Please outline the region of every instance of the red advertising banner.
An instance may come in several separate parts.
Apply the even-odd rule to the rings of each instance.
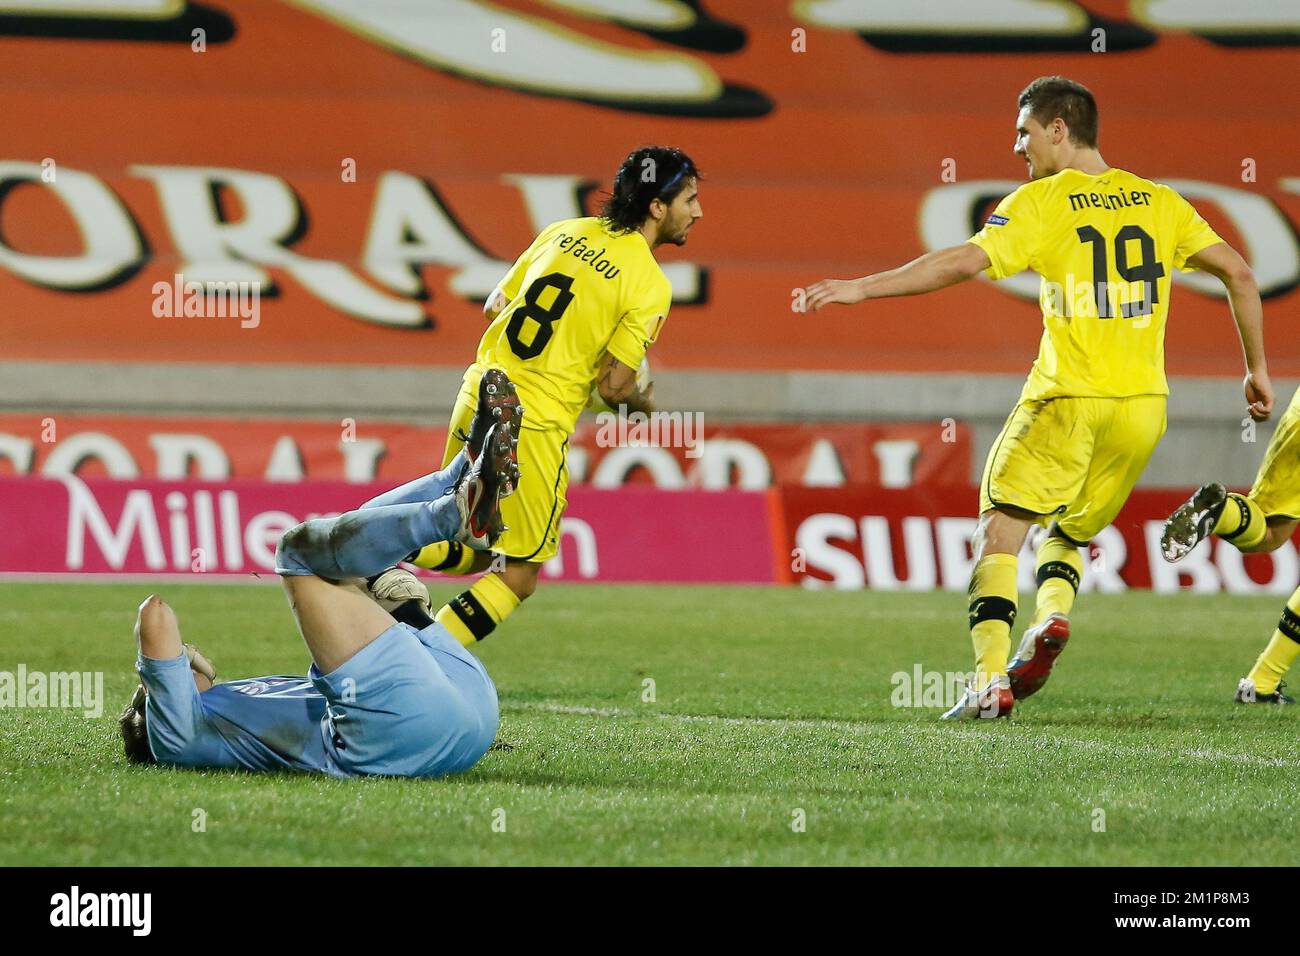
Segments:
[[[780,490],[782,527],[776,529],[790,571],[783,576],[810,588],[965,591],[973,565],[969,541],[976,527],[977,490],[923,489],[896,490],[787,488]],[[1191,491],[1135,491],[1116,522],[1102,531],[1086,550],[1081,592],[1117,592],[1132,588],[1150,588],[1162,594],[1188,590],[1198,593],[1274,594],[1288,597],[1300,582],[1300,562],[1292,542],[1271,554],[1246,556],[1218,539],[1199,547],[1176,566],[1160,558],[1159,541],[1164,519]],[[1022,552],[1019,570],[1021,592],[1034,591],[1036,531]]]
[[[303,520],[352,508],[392,486],[388,484],[133,481],[0,477],[0,574],[162,575],[183,578],[273,575],[275,549],[282,533]],[[731,491],[670,493],[651,488],[630,488],[615,492],[576,488],[570,493],[559,555],[544,566],[543,581],[771,583],[774,564],[768,494]]]
[[[0,475],[75,474],[83,478],[227,479],[381,481],[394,484],[420,476],[441,462],[447,429],[345,418],[336,423],[304,420],[0,414]],[[572,484],[604,488],[643,483],[666,489],[761,489],[776,485],[905,487],[915,485],[964,485],[970,472],[972,443],[969,428],[957,423],[714,424],[689,413],[671,413],[652,427],[618,423],[610,416],[586,416],[570,444],[569,464]]]
[[[560,554],[543,568],[543,580],[688,583],[796,583],[808,588],[964,591],[970,578],[975,489],[782,488],[764,492],[662,491],[648,486],[606,490],[574,487],[564,522]],[[303,519],[348,509],[391,486],[377,483],[228,481],[217,482],[0,477],[0,575],[151,575],[217,578],[271,573],[279,535]],[[1135,587],[1174,592],[1290,595],[1300,581],[1300,559],[1292,542],[1270,555],[1245,556],[1217,539],[1174,566],[1160,559],[1158,544],[1164,517],[1186,497],[1182,492],[1137,491],[1117,521],[1098,535],[1084,553],[1083,592],[1115,593]],[[1022,592],[1034,590],[1033,536],[1020,564]]]

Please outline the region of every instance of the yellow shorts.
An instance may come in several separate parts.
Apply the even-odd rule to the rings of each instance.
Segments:
[[[981,483],[981,512],[1000,505],[1013,506],[1041,516],[1039,523],[1047,526],[1054,517],[1063,533],[1079,543],[1087,542],[1116,518],[1166,429],[1166,396],[1143,395],[1124,398],[1059,398],[1018,403],[988,454]]]
[[[1300,520],[1300,389],[1298,389],[1277,427],[1271,440],[1249,496],[1258,504],[1267,517],[1280,517]]]
[[[567,505],[566,493],[569,476],[566,465],[568,435],[559,429],[536,429],[522,427],[518,436],[517,452],[520,477],[515,493],[501,500],[502,517],[508,529],[498,540],[493,550],[510,558],[544,563],[557,553],[561,519]],[[446,468],[464,445],[458,434],[467,434],[478,403],[478,383],[475,379],[462,388],[452,413],[442,467]]]

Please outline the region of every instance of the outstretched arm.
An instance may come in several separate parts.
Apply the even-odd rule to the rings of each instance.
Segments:
[[[1268,419],[1273,408],[1274,396],[1268,373],[1263,343],[1263,326],[1262,305],[1257,285],[1250,267],[1232,247],[1224,242],[1218,242],[1188,258],[1187,264],[1215,276],[1227,289],[1230,307],[1242,345],[1247,371],[1243,386],[1250,416],[1258,422]]]
[[[898,268],[852,280],[824,279],[808,287],[805,311],[815,311],[830,303],[852,304],[868,299],[921,294],[937,290],[972,278],[990,267],[991,263],[987,253],[977,245],[968,242],[926,254]]]

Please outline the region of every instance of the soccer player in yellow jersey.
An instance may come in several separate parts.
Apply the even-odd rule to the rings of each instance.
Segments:
[[[519,413],[522,425],[517,429],[518,487],[500,502],[506,529],[494,546],[504,562],[452,542],[426,547],[414,560],[420,566],[459,575],[493,569],[442,608],[435,617],[465,645],[484,638],[536,589],[541,564],[557,553],[567,485],[566,450],[579,415],[589,403],[594,386],[604,403],[624,413],[654,411],[653,382],[638,383],[637,372],[664,324],[671,302],[671,284],[655,260],[654,249],[666,243],[684,245],[694,223],[703,216],[698,193],[699,170],[687,155],[673,148],[641,147],[624,159],[600,216],[559,221],[545,228],[505,275],[484,306],[488,323],[452,414],[443,467],[468,443],[473,458],[476,439],[489,423],[473,421],[482,390],[486,407],[498,408],[508,419]]]
[[[946,719],[1008,716],[1015,702],[1039,690],[1069,636],[1069,614],[1082,574],[1081,548],[1116,517],[1165,430],[1167,385],[1162,350],[1174,269],[1202,269],[1225,284],[1248,368],[1244,386],[1250,414],[1259,421],[1270,415],[1273,399],[1263,351],[1261,303],[1250,268],[1173,189],[1108,166],[1097,149],[1098,113],[1093,94],[1075,81],[1052,75],[1035,80],[1019,94],[1014,152],[1026,162],[1030,181],[1002,200],[981,231],[964,244],[929,253],[899,268],[854,280],[823,280],[807,289],[806,306],[815,310],[827,304],[929,292],[984,274],[998,280],[1032,267],[1042,278],[1040,300],[1045,326],[1038,355],[1018,403],[988,455],[980,488],[980,517],[973,543],[975,564],[969,589],[969,621],[976,658],[976,676]],[[1050,528],[1037,553],[1037,600],[1033,617],[1013,661],[1007,664],[1017,606],[1017,555],[1034,524]]]
[[[1249,495],[1228,492],[1220,482],[1204,485],[1167,520],[1162,537],[1162,554],[1170,563],[1182,559],[1202,540],[1214,533],[1244,553],[1270,553],[1292,538],[1300,521],[1300,390],[1296,391],[1271,440]],[[1239,681],[1235,699],[1242,703],[1293,704],[1296,700],[1285,693],[1283,678],[1300,652],[1300,588],[1289,599],[1269,642],[1249,674]]]

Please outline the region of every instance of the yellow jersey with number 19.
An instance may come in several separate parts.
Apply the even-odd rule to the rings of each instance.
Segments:
[[[525,410],[523,427],[561,429],[569,435],[589,399],[605,351],[635,370],[659,334],[671,303],[671,286],[640,232],[615,232],[600,218],[590,217],[558,221],[545,228],[511,268],[499,287],[508,301],[481,338],[475,364],[466,372],[465,381],[476,381],[489,366],[503,369],[515,384]]]
[[[985,274],[998,280],[1031,268],[1041,276],[1040,301],[1045,326],[1038,355],[1021,396],[1021,402],[1058,397],[1125,397],[1144,394],[1169,394],[1164,368],[1164,342],[1173,270],[1191,271],[1186,259],[1222,240],[1188,202],[1171,188],[1115,168],[1096,176],[1068,168],[1051,176],[1026,183],[1001,201],[980,232],[968,240],[986,251],[992,264]]]

